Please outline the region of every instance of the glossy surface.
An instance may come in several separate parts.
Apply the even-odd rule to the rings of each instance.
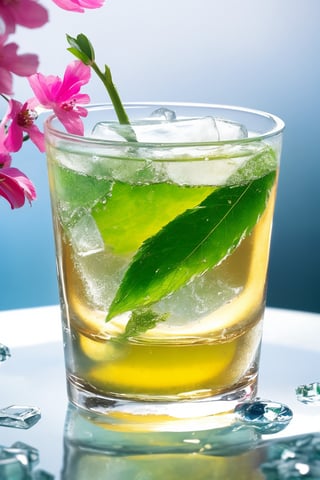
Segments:
[[[8,446],[17,441],[22,441],[40,450],[40,467],[55,475],[55,479],[60,479],[63,462],[63,434],[67,405],[59,308],[55,306],[35,309],[0,312],[1,334],[1,341],[9,347],[13,356],[1,365],[1,380],[2,386],[1,407],[23,402],[40,407],[43,416],[37,425],[26,431],[17,430],[0,427],[0,444]],[[266,309],[261,365],[259,396],[287,404],[293,410],[294,416],[289,426],[280,433],[267,438],[277,438],[304,433],[317,431],[319,413],[319,409],[302,404],[296,400],[295,390],[296,386],[317,379],[319,375],[319,354],[318,340],[320,333],[320,315],[307,313],[272,309]],[[115,456],[111,457],[100,451],[79,457],[79,449],[73,447],[73,455],[77,455],[75,467],[89,468],[94,458],[97,468],[110,468],[109,473],[129,472],[127,478],[134,472],[152,471],[156,480],[159,462],[163,461],[169,478],[175,478],[172,472],[188,475],[182,472],[192,472],[200,475],[196,478],[212,479],[211,473],[215,467],[231,475],[234,457],[208,456],[168,455],[159,459],[159,455],[137,456],[131,458]],[[239,478],[263,479],[256,467],[265,457],[262,450],[244,453],[239,464]],[[243,438],[221,436],[217,441],[217,445],[223,445],[222,441],[227,439],[235,448],[245,448],[255,442],[255,437],[246,433]],[[96,480],[108,478],[105,472],[105,477],[97,476]],[[70,454],[70,443],[66,453]],[[116,478],[127,479],[120,476],[111,478]],[[70,469],[69,463],[64,467]],[[85,431],[81,426],[80,433]]]

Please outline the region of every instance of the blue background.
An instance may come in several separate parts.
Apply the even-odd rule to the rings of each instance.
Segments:
[[[319,158],[320,124],[319,120],[320,100],[320,0],[225,0],[218,2],[214,0],[107,0],[103,8],[83,15],[63,11],[47,0],[45,4],[50,12],[50,23],[39,30],[17,29],[16,40],[21,46],[20,52],[38,52],[41,62],[40,71],[45,74],[63,74],[66,64],[73,59],[66,49],[65,33],[76,35],[81,32],[89,36],[96,48],[98,64],[108,63],[124,101],[145,100],[207,102],[240,105],[272,112],[283,118],[286,124],[280,179],[273,231],[269,276],[268,305],[320,312],[320,256],[319,252],[320,234],[319,212],[320,208],[320,167]],[[0,309],[6,309],[53,304],[58,302],[51,217],[44,156],[30,144],[15,156],[14,163],[31,177],[37,188],[38,198],[31,208],[27,205],[20,210],[12,211],[7,203],[0,199],[0,247],[1,263],[0,286]],[[93,79],[89,90],[93,102],[106,101],[106,95],[98,81]],[[25,79],[18,79],[15,85],[16,97],[24,100],[32,95]]]

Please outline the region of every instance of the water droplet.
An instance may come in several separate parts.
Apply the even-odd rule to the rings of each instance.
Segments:
[[[7,358],[11,356],[10,351],[8,347],[1,343],[0,344],[0,362],[7,360]]]
[[[303,403],[316,405],[316,404],[320,405],[320,382],[314,382],[312,383],[298,386],[296,389],[296,394],[297,400]]]
[[[7,407],[0,410],[0,425],[14,428],[27,429],[31,427],[39,421],[41,417],[40,409],[36,407],[24,406],[17,406],[13,405],[8,407]]]
[[[238,421],[242,422],[255,428],[262,434],[268,434],[280,432],[288,425],[292,418],[293,414],[290,408],[280,403],[267,400],[256,399],[257,400],[246,402],[241,404],[236,407],[235,412]]]

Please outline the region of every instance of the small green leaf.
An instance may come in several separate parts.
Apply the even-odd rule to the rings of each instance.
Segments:
[[[78,34],[76,38],[71,37],[70,35],[66,35],[67,40],[71,47],[67,50],[69,51],[87,65],[91,65],[95,60],[95,53],[92,44],[84,34]]]
[[[220,262],[235,249],[241,240],[250,233],[265,209],[276,175],[275,170],[263,177],[238,186],[225,186],[217,189],[196,207],[186,211],[165,226],[155,235],[144,242],[134,257],[127,270],[110,308],[107,321],[121,313],[150,305],[180,288],[196,275],[200,275]]]
[[[77,58],[82,61],[85,65],[88,65],[88,60],[86,56],[81,52],[74,48],[68,48],[67,50],[71,53]]]
[[[116,339],[126,340],[131,337],[136,337],[141,334],[155,327],[158,323],[166,320],[169,314],[160,314],[156,313],[149,309],[143,309],[132,312],[131,316],[126,326],[125,332]]]
[[[105,69],[104,74],[106,81],[110,82],[111,83],[113,82],[112,77],[111,71],[109,66],[107,65],[105,65]]]

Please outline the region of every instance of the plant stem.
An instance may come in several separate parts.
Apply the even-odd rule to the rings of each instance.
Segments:
[[[95,62],[92,62],[91,67],[102,81],[107,90],[113,105],[118,118],[120,124],[125,124],[129,125],[130,123],[128,116],[121,102],[120,97],[116,88],[112,80],[110,69],[105,65],[106,72],[107,73],[103,74]]]

